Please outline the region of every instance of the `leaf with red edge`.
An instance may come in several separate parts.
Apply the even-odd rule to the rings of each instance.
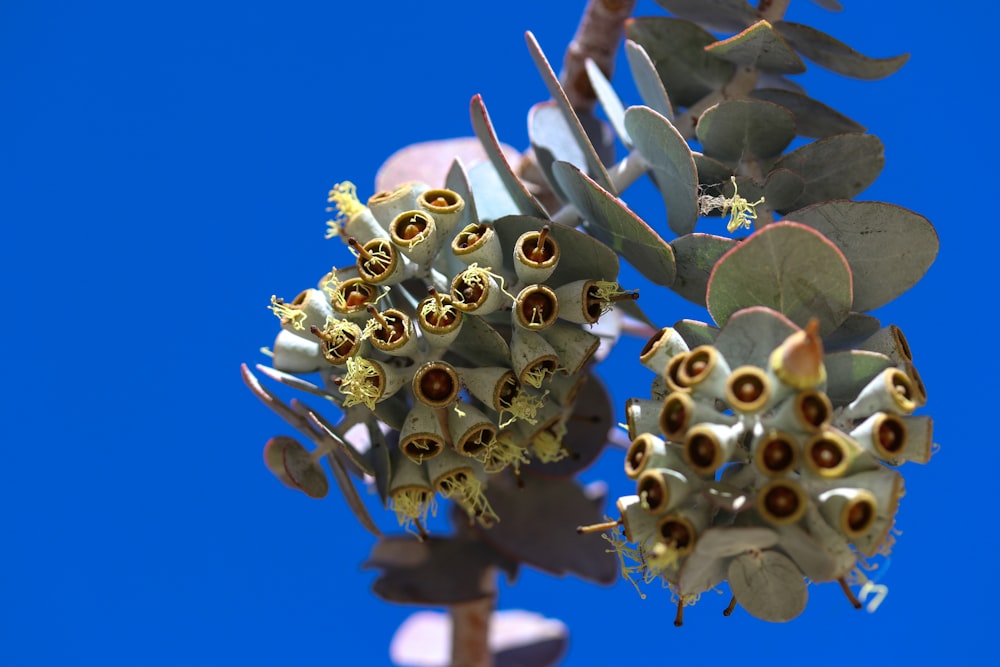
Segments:
[[[512,558],[554,575],[575,574],[587,580],[608,584],[616,580],[618,575],[617,560],[613,553],[608,553],[607,544],[599,534],[577,534],[575,527],[600,523],[605,520],[601,508],[603,501],[592,497],[573,479],[544,479],[534,476],[523,475],[517,484],[510,476],[494,475],[485,491],[491,505],[501,520],[489,529],[478,528],[482,538],[496,549]]]
[[[763,227],[725,255],[716,263],[708,283],[707,302],[709,311],[717,323],[724,324],[736,311],[753,306],[766,306],[782,313],[799,326],[804,326],[814,317],[818,319],[821,335],[834,331],[848,316],[853,298],[852,277],[848,263],[836,245],[811,228],[794,222],[778,222]]]
[[[264,459],[266,467],[288,487],[300,491],[313,498],[324,498],[329,490],[329,483],[322,467],[301,443],[289,436],[275,436],[268,440],[264,449]]]

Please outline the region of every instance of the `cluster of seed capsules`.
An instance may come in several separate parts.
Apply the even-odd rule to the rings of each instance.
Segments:
[[[631,440],[624,472],[637,483],[635,494],[618,499],[619,521],[613,523],[628,543],[615,532],[609,536],[619,549],[625,576],[637,573],[648,582],[662,578],[678,600],[676,625],[681,625],[683,607],[726,580],[733,594],[727,616],[738,603],[754,616],[771,621],[787,621],[805,609],[807,582],[839,581],[854,606],[861,606],[848,584],[862,582],[869,558],[886,553],[894,541],[892,530],[904,480],[894,467],[906,461],[927,462],[932,450],[929,418],[911,414],[926,401],[923,385],[911,364],[889,365],[868,380],[845,389],[847,372],[828,379],[823,346],[815,321],[802,330],[786,321],[790,334],[765,347],[750,343],[758,333],[750,327],[740,333],[724,328],[715,343],[689,347],[676,328],[665,328],[651,338],[641,354],[642,363],[657,374],[649,399],[629,399],[626,420]],[[741,343],[727,346],[754,359],[725,358],[717,346],[726,337]],[[901,333],[893,327],[878,332],[909,354]],[[784,320],[775,312],[772,321]]]
[[[272,296],[271,308],[283,323],[273,347],[273,367],[292,373],[321,372],[344,409],[364,405],[399,437],[392,455],[386,493],[401,525],[424,536],[424,524],[438,494],[454,500],[471,518],[487,526],[498,520],[482,491],[488,476],[532,461],[552,462],[568,454],[562,440],[576,396],[586,377],[585,368],[602,339],[589,329],[619,300],[635,298],[617,284],[617,260],[598,262],[600,271],[584,257],[563,258],[562,246],[583,247],[606,258],[612,252],[576,230],[526,216],[512,216],[489,223],[479,222],[470,195],[413,182],[373,195],[362,205],[351,183],[335,185],[329,196],[338,217],[330,222],[330,237],[341,237],[356,258],[355,265],[333,270],[288,303]]]

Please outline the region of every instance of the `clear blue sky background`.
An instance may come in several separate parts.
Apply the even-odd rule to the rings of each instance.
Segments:
[[[270,294],[292,296],[348,255],[337,243],[324,241],[325,195],[332,183],[352,179],[367,196],[380,162],[407,143],[470,134],[468,99],[481,92],[503,141],[526,147],[525,113],[547,95],[523,43],[529,28],[555,61],[568,43],[584,2],[260,2],[4,1],[0,6],[0,265],[5,295],[0,510],[0,665],[387,665],[389,638],[411,609],[382,603],[368,592],[375,573],[358,569],[373,543],[335,495],[318,502],[283,488],[260,463],[266,438],[290,430],[244,389],[237,366],[263,360],[257,349],[272,342],[277,323],[266,307]],[[812,67],[803,80],[812,94],[864,124],[887,145],[884,174],[859,198],[897,203],[929,217],[940,233],[942,252],[920,285],[876,315],[904,329],[928,389],[941,451],[928,466],[906,465],[907,492],[897,526],[903,531],[884,580],[891,592],[876,614],[853,611],[834,584],[813,588],[807,611],[792,624],[768,625],[742,613],[721,617],[726,598],[707,596],[675,630],[667,592],[650,589],[645,601],[629,586],[600,587],[528,571],[501,592],[500,606],[529,609],[567,621],[574,633],[565,664],[572,666],[677,660],[684,664],[770,664],[777,659],[813,664],[964,664],[994,644],[996,531],[994,520],[996,437],[991,419],[996,388],[992,280],[996,148],[992,103],[991,3],[845,2],[845,13],[831,14],[795,0],[788,18],[817,26],[873,57],[913,53],[903,71],[881,82],[848,81]],[[705,313],[652,288],[642,303],[664,325]],[[618,451],[610,451],[584,477],[609,480],[613,495],[629,493]],[[607,363],[605,376],[618,404],[649,389],[646,378],[633,387]],[[645,188],[625,198],[660,230],[662,209]],[[618,79],[626,102],[639,102],[621,66]],[[631,341],[616,360],[635,353],[642,341]],[[395,523],[372,504],[384,528]],[[640,13],[660,11],[644,0]]]

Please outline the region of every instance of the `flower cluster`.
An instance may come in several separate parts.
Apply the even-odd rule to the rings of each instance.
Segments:
[[[806,582],[839,581],[854,605],[861,607],[847,585],[851,580],[864,582],[865,559],[888,552],[894,540],[892,530],[904,479],[894,467],[906,461],[927,462],[932,452],[929,418],[912,414],[927,398],[902,334],[893,326],[870,337],[893,354],[854,350],[826,353],[815,320],[802,330],[775,312],[756,307],[736,314],[715,338],[691,347],[676,328],[664,328],[649,340],[641,355],[642,364],[657,373],[649,399],[631,399],[626,407],[630,442],[624,472],[636,482],[636,493],[617,500],[623,537],[609,536],[619,552],[626,578],[637,572],[646,582],[662,578],[678,599],[678,625],[683,607],[726,580],[734,597],[727,614],[737,602],[753,615],[769,621],[786,621],[800,614],[806,603]]]
[[[619,300],[636,298],[616,283],[617,258],[600,244],[574,229],[529,216],[512,216],[490,223],[478,221],[474,204],[457,191],[410,181],[391,191],[377,193],[362,205],[352,184],[339,184],[330,191],[332,218],[327,238],[339,237],[356,257],[355,265],[332,270],[288,303],[274,296],[270,307],[283,325],[273,347],[273,367],[291,373],[322,372],[330,392],[344,409],[363,405],[398,435],[398,451],[394,451],[384,488],[401,525],[424,536],[426,519],[438,495],[455,501],[474,520],[487,527],[498,519],[482,491],[489,475],[537,460],[549,463],[567,455],[561,440],[586,368],[602,339],[589,329]],[[563,256],[565,247],[584,248],[605,258],[596,269],[585,253]]]

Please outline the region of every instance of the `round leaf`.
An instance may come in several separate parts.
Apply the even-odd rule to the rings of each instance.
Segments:
[[[671,242],[677,266],[677,276],[670,288],[676,293],[700,306],[704,306],[708,280],[715,262],[738,243],[735,239],[698,233],[681,236]]]
[[[288,487],[300,491],[313,498],[324,498],[329,490],[329,483],[322,467],[318,462],[313,460],[312,455],[303,445],[293,438],[286,436],[275,436],[266,443],[264,451],[264,461],[269,470]]]
[[[693,231],[698,215],[697,193],[698,179],[693,156],[688,144],[670,121],[649,107],[635,106],[625,110],[625,125],[633,141],[636,150],[647,164],[653,175],[653,179],[668,205],[667,212],[668,225],[675,234],[682,235]]]
[[[842,134],[815,141],[805,145],[785,155],[774,164],[774,169],[787,169],[799,175],[804,180],[804,191],[793,206],[800,207],[832,199],[848,199],[854,197],[874,182],[884,166],[884,146],[876,136],[862,134]]]
[[[895,205],[878,202],[829,201],[787,214],[786,219],[794,220],[815,229],[833,242],[840,248],[848,262],[855,280],[853,311],[868,311],[885,305],[903,293],[919,281],[935,259],[939,246],[938,236],[930,222],[921,215]]]
[[[603,189],[574,166],[563,162],[556,162],[553,167],[553,172],[561,188],[586,220],[586,230],[613,253],[618,253],[648,279],[657,284],[670,285],[677,274],[672,250],[666,242],[620,200]],[[579,261],[582,257],[574,257],[581,270],[593,266],[590,262]],[[612,280],[617,278],[616,274],[604,280]],[[586,278],[595,277],[587,274]]]
[[[791,112],[773,103],[749,99],[725,100],[707,109],[699,119],[696,130],[696,135],[706,155],[732,161],[759,158],[766,159],[780,154],[796,136],[794,118]]]
[[[793,222],[777,222],[760,229],[721,258],[716,264],[708,283],[707,302],[709,312],[717,323],[724,324],[734,312],[752,306],[765,306],[782,313],[798,326],[804,326],[814,317],[818,319],[821,334],[833,332],[848,315],[852,301],[852,278],[847,261],[835,245],[811,228]]]
[[[752,615],[762,620],[774,622],[786,622],[796,617],[804,610],[808,596],[805,580],[801,572],[788,557],[775,551],[765,551],[741,555],[730,562],[728,575],[730,587],[739,604]]]

